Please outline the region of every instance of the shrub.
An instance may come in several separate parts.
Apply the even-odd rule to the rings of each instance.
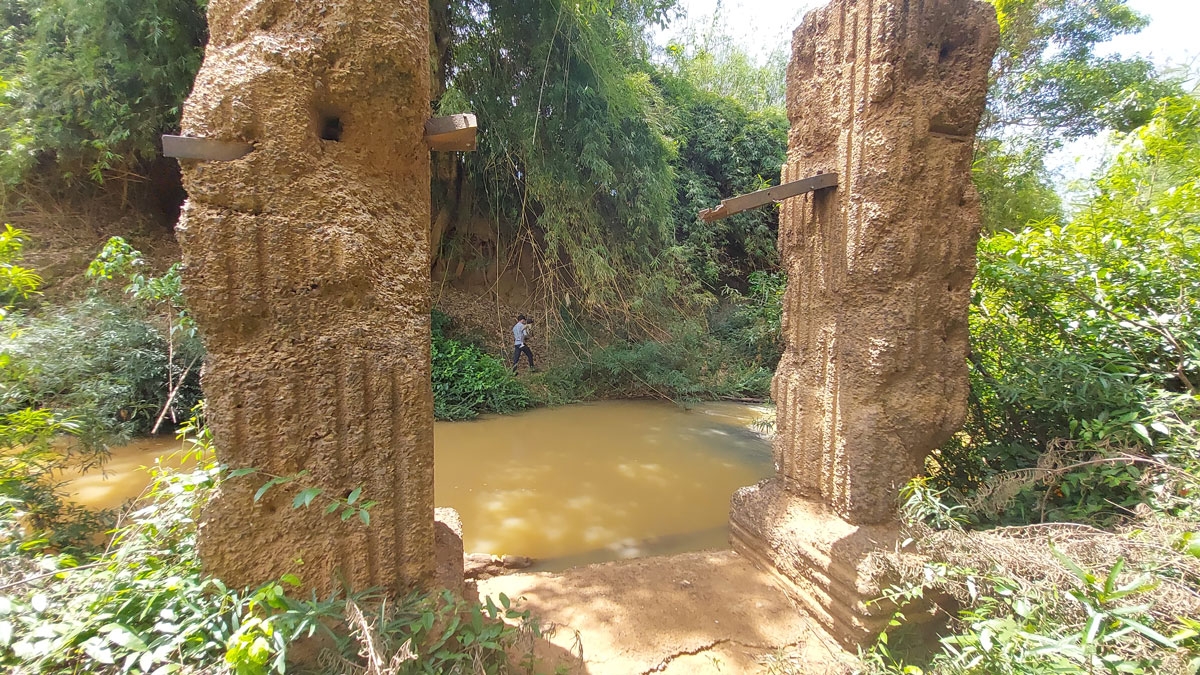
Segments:
[[[302,581],[291,573],[255,589],[230,589],[218,579],[204,575],[196,550],[196,521],[199,509],[215,490],[224,474],[202,434],[193,450],[202,466],[189,474],[156,469],[150,495],[126,514],[111,543],[100,553],[87,558],[39,552],[20,547],[8,552],[26,564],[0,568],[0,664],[19,672],[60,673],[234,673],[246,675],[303,671],[289,661],[295,641],[319,634],[326,635],[333,646],[318,659],[327,672],[361,672],[368,659],[387,668],[379,673],[500,673],[509,670],[508,652],[522,636],[538,637],[538,629],[526,612],[518,611],[506,597],[480,605],[457,600],[448,594],[416,594],[387,602],[374,590],[355,592],[346,597],[298,597],[294,590]],[[0,535],[19,530],[20,511],[0,509]],[[299,491],[294,506],[303,507],[310,487]],[[514,627],[500,622],[501,616],[519,624]],[[7,536],[0,545],[13,544]]]
[[[677,325],[670,340],[616,341],[607,345],[582,344],[578,347],[577,360],[550,373],[541,382],[551,390],[546,395],[563,401],[580,400],[599,394],[608,398],[660,398],[681,401],[691,401],[766,396],[774,370],[756,362],[748,360],[712,335],[693,325]]]
[[[69,307],[52,309],[41,316],[13,315],[4,321],[0,344],[4,364],[0,371],[0,412],[13,412],[27,408],[45,408],[73,422],[84,445],[99,446],[127,439],[134,434],[149,430],[167,397],[167,347],[164,338],[139,310],[94,297]],[[192,385],[179,400],[180,405],[189,405],[199,397],[198,387]]]
[[[714,325],[714,333],[741,358],[756,362],[771,370],[775,369],[782,354],[783,340],[781,329],[783,297],[787,281],[783,272],[764,272],[759,271],[748,274],[748,290],[745,295],[732,288],[726,287],[725,294],[733,303],[733,309],[728,319]]]
[[[998,521],[1023,522],[1031,519],[1103,521],[1129,515],[1132,507],[1147,500],[1160,508],[1186,508],[1180,495],[1154,490],[1164,482],[1144,475],[1148,460],[1163,461],[1175,469],[1198,471],[1200,352],[1200,188],[1195,168],[1200,165],[1200,101],[1193,97],[1164,98],[1150,124],[1125,139],[1117,156],[1098,183],[1097,193],[1068,223],[1040,222],[1018,232],[998,233],[981,242],[972,313],[971,396],[966,432],[942,447],[930,463],[937,484],[971,493],[1012,472],[1035,472]]]
[[[133,169],[139,160],[156,158],[160,134],[177,129],[181,107],[199,66],[207,31],[202,0],[23,0],[19,2],[0,2],[0,14],[10,22],[0,36],[0,140],[0,188],[21,181],[40,160],[51,158],[66,176],[86,173],[99,182],[107,171]]]
[[[446,337],[449,322],[445,315],[435,312],[433,324],[431,371],[435,418],[445,420],[459,420],[472,418],[484,413],[505,413],[523,409],[530,404],[528,393],[503,361],[487,353],[477,346]]]

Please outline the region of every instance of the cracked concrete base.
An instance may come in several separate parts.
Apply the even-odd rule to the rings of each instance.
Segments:
[[[538,646],[539,672],[554,672],[558,666],[570,673],[629,675],[637,673],[751,673],[767,671],[768,660],[785,654],[793,669],[782,672],[822,674],[849,673],[855,661],[818,627],[776,584],[775,579],[732,551],[713,551],[627,561],[576,568],[559,573],[512,574],[478,582],[479,596],[496,596],[502,592],[512,598],[525,598],[521,605],[544,623],[557,625],[550,642]]]

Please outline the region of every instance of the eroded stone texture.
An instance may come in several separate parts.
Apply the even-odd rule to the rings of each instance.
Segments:
[[[850,645],[882,629],[888,614],[866,603],[881,593],[869,565],[869,552],[894,546],[898,488],[920,471],[923,459],[962,425],[967,399],[967,314],[979,226],[978,200],[970,175],[974,136],[985,102],[988,70],[999,39],[994,9],[979,0],[836,0],[808,14],[795,33],[788,75],[789,151],[782,178],[787,181],[827,172],[839,173],[839,187],[783,202],[778,243],[789,280],[784,300],[785,351],[772,385],[778,413],[775,453],[778,476],[734,495],[731,516],[734,544],[740,551],[781,575],[833,635]]]
[[[435,508],[434,531],[436,569],[435,574],[435,585],[439,588],[447,589],[462,597],[465,590],[464,566],[466,561],[463,542],[463,528],[461,518],[454,508]]]
[[[779,412],[776,458],[781,476],[800,494],[820,498],[851,523],[880,523],[894,518],[896,488],[921,470],[922,459],[961,426],[967,405],[967,315],[979,227],[978,198],[970,177],[974,135],[986,100],[987,74],[998,39],[993,8],[976,0],[838,0],[809,14],[795,33],[786,95],[791,126],[785,181],[832,170],[840,175],[839,188],[783,203],[779,241],[789,280],[782,322],[787,347],[772,388]]]
[[[211,428],[222,460],[234,468],[251,467],[282,476],[307,471],[304,481],[341,497],[361,485],[363,499],[377,500],[369,525],[322,514],[321,498],[308,509],[292,509],[294,489],[276,488],[256,505],[251,497],[265,479],[258,475],[228,481],[202,514],[200,549],[206,567],[232,585],[255,584],[294,571],[318,591],[345,584],[357,589],[375,586],[398,590],[432,582],[434,569],[432,407],[429,383],[429,158],[422,127],[429,115],[428,7],[419,0],[347,0],[296,3],[288,0],[209,0],[210,43],[182,122],[185,135],[250,142],[254,152],[232,162],[183,162],[188,199],[179,228],[189,303],[209,351],[203,379]]]

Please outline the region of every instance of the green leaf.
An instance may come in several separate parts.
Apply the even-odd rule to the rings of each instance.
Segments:
[[[241,468],[234,470],[230,471],[229,476],[231,478],[236,478],[240,477],[254,474],[258,472],[258,468]]]
[[[295,496],[292,506],[296,508],[308,507],[316,497],[322,493],[322,489],[310,487],[302,490]]]
[[[133,631],[124,625],[117,623],[109,623],[99,629],[98,633],[105,635],[106,639],[113,644],[135,652],[141,652],[147,649],[146,643]]]
[[[1187,555],[1200,558],[1200,532],[1184,532],[1175,546],[1175,549]]]
[[[358,515],[363,524],[369,526],[370,522],[370,516],[368,510],[358,510]]]
[[[362,490],[361,486],[355,488],[348,496],[346,499],[347,504],[354,504],[357,500],[361,494]]]
[[[1145,425],[1135,422],[1131,426],[1135,433],[1149,444],[1153,446],[1153,441]]]
[[[1091,616],[1086,624],[1082,640],[1084,646],[1093,644],[1099,632],[1106,617],[1104,613],[1098,613]]]
[[[1118,557],[1105,580],[1104,591],[1107,594],[1111,594],[1115,590],[1119,575],[1125,566],[1125,561],[1123,557]]]
[[[1139,633],[1160,645],[1169,649],[1177,649],[1178,645],[1174,641],[1150,627],[1136,621],[1128,620],[1124,623],[1127,627]]]
[[[1062,553],[1054,546],[1053,542],[1049,542],[1049,547],[1053,555],[1057,559],[1074,575],[1083,582],[1088,583],[1092,575],[1085,571],[1066,555]]]
[[[275,480],[272,479],[263,484],[256,492],[253,497],[253,502],[258,503],[269,489],[275,485]]]

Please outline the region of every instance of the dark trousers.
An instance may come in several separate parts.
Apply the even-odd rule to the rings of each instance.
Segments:
[[[515,345],[514,349],[512,369],[516,372],[522,353],[527,357],[530,369],[534,368],[533,354],[529,347],[522,345]]]

